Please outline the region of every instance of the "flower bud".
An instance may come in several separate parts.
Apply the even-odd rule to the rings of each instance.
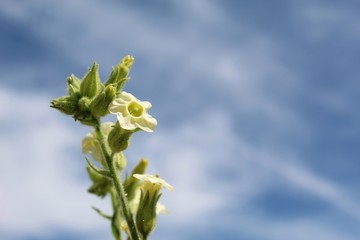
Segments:
[[[66,80],[67,80],[67,91],[68,95],[73,96],[78,94],[80,90],[80,79],[78,79],[75,75],[71,74]]]
[[[83,79],[80,85],[80,92],[82,96],[86,96],[87,97],[92,98],[98,94],[101,91],[102,85],[100,81],[100,79],[98,71],[98,64],[94,63],[93,66],[88,72]]]
[[[87,111],[77,111],[73,116],[73,117],[75,121],[79,121],[84,125],[90,126],[94,127],[98,125],[98,119],[93,116],[92,116],[91,112]]]
[[[71,96],[65,96],[58,98],[51,101],[51,105],[50,107],[57,109],[63,113],[68,115],[72,115],[73,114],[77,111],[78,107],[77,103],[78,101],[77,99]]]
[[[90,105],[90,109],[92,113],[95,117],[100,117],[104,116],[109,113],[109,112],[108,108],[110,103],[112,102],[115,97],[115,90],[114,86],[110,85],[109,85],[101,91],[101,93],[97,95]]]
[[[116,92],[117,94],[121,92],[123,86],[127,80],[130,80],[127,76],[133,64],[134,60],[133,56],[127,55],[128,56],[124,57],[116,67],[112,69],[112,71],[105,85],[106,86],[110,84],[114,84],[116,87]]]
[[[81,97],[79,101],[78,100],[79,111],[76,112],[73,117],[75,120],[76,122],[77,120],[80,121],[83,125],[92,126],[96,126],[98,123],[98,118],[94,116],[93,115],[90,110],[90,106],[91,102],[92,102],[90,98],[83,96],[85,97]]]
[[[135,174],[144,174],[148,165],[148,160],[146,159],[141,159],[137,165],[136,165],[131,174],[125,181],[124,183],[124,187],[127,194],[128,199],[130,202],[134,199],[138,184],[141,181],[133,176]]]
[[[78,105],[81,111],[90,111],[90,109],[91,99],[87,97],[83,97],[79,99]]]
[[[120,64],[125,67],[126,67],[129,71],[132,66],[134,62],[134,57],[130,55],[125,56],[121,61]]]
[[[130,138],[134,131],[127,130],[120,127],[119,123],[117,122],[114,127],[110,132],[108,136],[108,143],[113,153],[117,153],[122,151],[128,148],[130,142]]]

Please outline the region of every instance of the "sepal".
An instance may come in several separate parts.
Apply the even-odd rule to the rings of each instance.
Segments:
[[[63,113],[69,115],[73,115],[78,109],[78,100],[72,96],[65,96],[58,98],[51,101],[51,103],[50,107],[57,109]]]
[[[144,239],[148,239],[147,238],[156,225],[156,206],[161,194],[160,195],[158,190],[153,193],[148,192],[150,191],[141,191],[140,203],[139,204],[138,210],[136,216],[136,222],[139,232],[143,235]]]
[[[77,111],[73,116],[73,117],[75,121],[79,121],[84,125],[95,127],[98,125],[99,119],[94,117],[91,113],[90,111]]]
[[[116,122],[113,129],[110,132],[108,136],[108,143],[113,153],[117,153],[123,151],[128,147],[130,143],[130,139],[134,131],[128,130],[121,128],[119,122]]]
[[[107,85],[101,92],[101,93],[96,96],[92,101],[89,107],[90,107],[91,113],[96,117],[102,117],[109,113],[109,112],[108,108],[110,104],[114,99],[116,95],[115,91],[115,87],[112,85]]]
[[[80,91],[80,83],[81,83],[80,79],[75,76],[76,75],[71,74],[66,80],[67,80],[67,91],[68,95],[73,96],[78,95]]]
[[[116,93],[118,94],[121,92],[124,85],[124,84],[131,78],[127,77],[130,70],[134,62],[134,58],[132,56],[128,55],[121,60],[117,66],[113,68],[108,80],[106,81],[105,86],[112,84],[114,84],[115,87],[116,85]]]
[[[80,94],[87,97],[92,98],[98,94],[102,89],[102,87],[103,87],[101,83],[100,78],[98,71],[98,64],[96,63],[94,63],[92,67],[85,76],[81,82],[80,87]]]
[[[130,201],[131,201],[135,198],[136,194],[136,189],[137,191],[140,180],[134,177],[133,175],[136,174],[144,174],[148,165],[148,160],[146,159],[141,159],[137,165],[135,167],[132,172],[130,176],[125,180],[124,185],[125,190],[128,195],[127,196],[129,200]]]

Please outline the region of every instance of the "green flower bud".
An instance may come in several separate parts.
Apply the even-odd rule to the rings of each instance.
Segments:
[[[148,165],[148,160],[146,159],[141,159],[137,165],[136,165],[131,174],[130,177],[127,178],[124,183],[124,187],[127,194],[129,201],[132,201],[136,195],[135,193],[139,184],[140,180],[136,178],[132,175],[137,174],[144,174]]]
[[[97,95],[90,105],[90,109],[92,113],[95,117],[100,117],[104,116],[109,113],[109,112],[108,108],[110,103],[112,102],[115,97],[116,93],[115,94],[115,89],[113,85],[108,85],[107,87],[102,90],[100,94]]]
[[[124,57],[120,62],[120,64],[130,70],[134,62],[134,57],[130,55],[128,55]]]
[[[108,136],[108,143],[113,153],[117,153],[122,151],[128,148],[130,142],[130,138],[134,131],[121,128],[118,122],[117,122],[114,127],[110,132]]]
[[[80,94],[87,97],[92,98],[98,94],[101,90],[102,89],[102,85],[100,79],[98,71],[98,64],[94,63],[93,66],[88,72],[83,79],[80,85]]]
[[[92,116],[90,112],[81,112],[83,113],[76,114],[72,117],[76,120],[74,121],[79,121],[84,125],[95,127],[98,125],[98,119],[93,116]]]
[[[130,70],[133,64],[134,60],[133,56],[128,55],[127,56],[123,58],[115,68],[113,68],[108,80],[105,84],[105,86],[109,85],[110,84],[114,84],[116,87],[116,94],[120,93],[123,87],[123,86],[129,78],[127,77]]]
[[[67,80],[67,91],[68,95],[72,96],[77,95],[80,91],[80,85],[81,81],[75,75],[71,74],[66,80]]]
[[[98,118],[94,116],[93,115],[90,110],[91,100],[91,99],[87,97],[83,97],[78,101],[79,111],[76,112],[73,117],[76,120],[74,121],[79,121],[83,124],[89,126],[96,126],[98,123]]]
[[[91,99],[87,97],[83,97],[79,99],[78,105],[81,111],[90,111],[90,109]]]
[[[50,107],[57,109],[63,113],[68,115],[72,115],[77,111],[78,107],[77,102],[78,104],[78,100],[75,98],[71,96],[65,96],[58,98],[51,101],[51,103]]]
[[[83,125],[92,126],[94,127],[97,126],[99,121],[98,118],[94,117],[91,113],[90,111],[77,111],[73,116],[74,120],[76,121],[80,121]]]

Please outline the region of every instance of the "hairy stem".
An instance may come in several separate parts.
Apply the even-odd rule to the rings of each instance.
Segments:
[[[95,128],[97,137],[100,143],[101,148],[105,159],[109,169],[114,186],[116,191],[121,208],[123,214],[127,223],[129,230],[130,236],[132,240],[141,240],[141,238],[136,226],[133,215],[132,214],[129,207],[127,197],[126,199],[126,194],[120,177],[117,173],[113,162],[108,150],[104,141],[103,135],[101,132],[100,128],[100,124],[98,124]]]

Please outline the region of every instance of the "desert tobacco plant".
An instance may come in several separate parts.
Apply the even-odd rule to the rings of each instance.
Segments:
[[[114,238],[120,240],[127,234],[127,239],[136,240],[146,240],[155,227],[158,213],[167,213],[166,208],[158,202],[163,188],[173,191],[173,187],[157,175],[145,174],[148,163],[147,159],[141,159],[131,173],[125,177],[121,174],[126,169],[127,161],[124,152],[128,147],[132,135],[138,131],[153,132],[158,122],[148,112],[152,105],[146,101],[141,101],[129,93],[122,91],[124,85],[129,79],[128,74],[135,59],[131,56],[125,56],[113,70],[105,83],[101,82],[98,71],[98,64],[94,63],[87,73],[81,80],[72,74],[67,79],[67,95],[51,101],[51,107],[57,109],[63,113],[71,116],[82,124],[92,127],[93,131],[87,134],[82,141],[82,148],[87,164],[87,171],[93,185],[87,191],[102,198],[109,194],[111,198],[113,213],[109,215],[96,208],[93,208],[98,214],[111,222],[111,227]],[[111,113],[116,115],[116,122],[101,122],[101,118]]]

